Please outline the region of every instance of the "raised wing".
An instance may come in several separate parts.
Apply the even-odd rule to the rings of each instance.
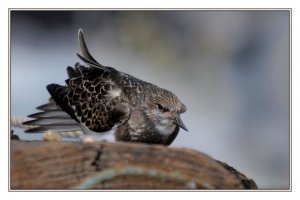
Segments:
[[[117,71],[108,69],[92,67],[87,68],[77,64],[71,73],[74,74],[77,69],[80,73],[80,76],[72,77],[66,80],[67,86],[62,86],[55,84],[48,85],[47,88],[49,92],[58,105],[73,118],[93,131],[98,132],[102,132],[110,130],[115,127],[117,127],[124,123],[128,118],[130,113],[130,108],[127,102],[127,99],[123,93],[122,89],[118,87],[114,80],[119,75]],[[68,68],[68,71],[72,71],[72,68]]]
[[[90,66],[86,67],[78,63],[73,67],[68,67],[67,70],[69,78],[66,81],[67,85],[63,86],[56,84],[51,84],[47,86],[47,88],[55,104],[56,105],[69,116],[69,119],[81,124],[85,126],[89,129],[96,132],[104,132],[119,126],[129,119],[131,108],[124,93],[117,83],[121,75],[118,71],[113,68],[104,66],[97,62],[90,54],[85,43],[82,30],[80,28],[78,35],[79,42],[82,54],[82,56],[78,54],[79,58]],[[40,125],[37,123],[41,122],[41,115],[45,114],[46,110],[38,115],[30,115],[36,118],[34,121],[35,125]],[[43,129],[47,125],[41,125],[37,131]],[[52,107],[48,104],[43,107]],[[34,129],[29,132],[36,132]],[[27,124],[31,124],[31,122],[27,122]],[[47,128],[50,127],[48,123]]]

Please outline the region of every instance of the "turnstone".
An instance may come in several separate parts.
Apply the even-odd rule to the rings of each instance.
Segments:
[[[82,55],[76,54],[86,65],[76,63],[74,67],[67,67],[68,78],[65,86],[54,84],[47,85],[47,89],[51,96],[48,103],[36,108],[42,111],[28,116],[36,119],[25,122],[26,125],[36,125],[37,127],[26,130],[26,132],[44,132],[49,130],[62,131],[73,131],[82,130],[83,133],[94,132],[100,134],[114,129],[114,136],[117,141],[137,142],[168,145],[172,143],[176,137],[180,128],[188,131],[181,119],[179,115],[186,111],[186,107],[175,94],[167,90],[110,67],[102,65],[93,58],[88,49],[83,35],[83,31],[79,28],[78,35],[79,43]]]

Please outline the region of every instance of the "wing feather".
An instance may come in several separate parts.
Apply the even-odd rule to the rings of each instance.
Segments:
[[[24,132],[29,133],[46,132],[50,130],[53,130],[57,132],[65,132],[76,131],[81,130],[80,126],[77,124],[48,124],[50,125],[45,125],[30,129],[29,129]]]
[[[80,28],[78,32],[78,39],[80,48],[84,58],[85,58],[96,65],[96,66],[100,66],[101,67],[102,65],[96,61],[90,53],[85,41],[84,37],[83,30]]]

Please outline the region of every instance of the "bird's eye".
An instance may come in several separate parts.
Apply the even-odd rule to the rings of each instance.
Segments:
[[[169,110],[165,107],[159,104],[156,104],[157,107],[160,111],[165,112]]]

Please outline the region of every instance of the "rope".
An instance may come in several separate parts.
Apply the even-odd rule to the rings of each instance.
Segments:
[[[126,167],[122,168],[118,168],[108,169],[101,172],[93,176],[86,179],[80,184],[73,189],[91,189],[95,187],[95,186],[104,182],[107,181],[111,180],[119,176],[144,176],[146,177],[158,179],[159,181],[166,182],[174,182],[184,184],[187,188],[192,189],[196,189],[197,187],[197,182],[186,177],[182,175],[178,172],[165,172],[160,170],[152,169],[147,169],[140,167]],[[209,184],[208,187],[210,187]]]
[[[39,126],[29,125],[23,125],[23,122],[30,120],[30,118],[22,117],[12,117],[11,120],[11,126],[14,127],[24,129],[29,129],[38,127]]]

